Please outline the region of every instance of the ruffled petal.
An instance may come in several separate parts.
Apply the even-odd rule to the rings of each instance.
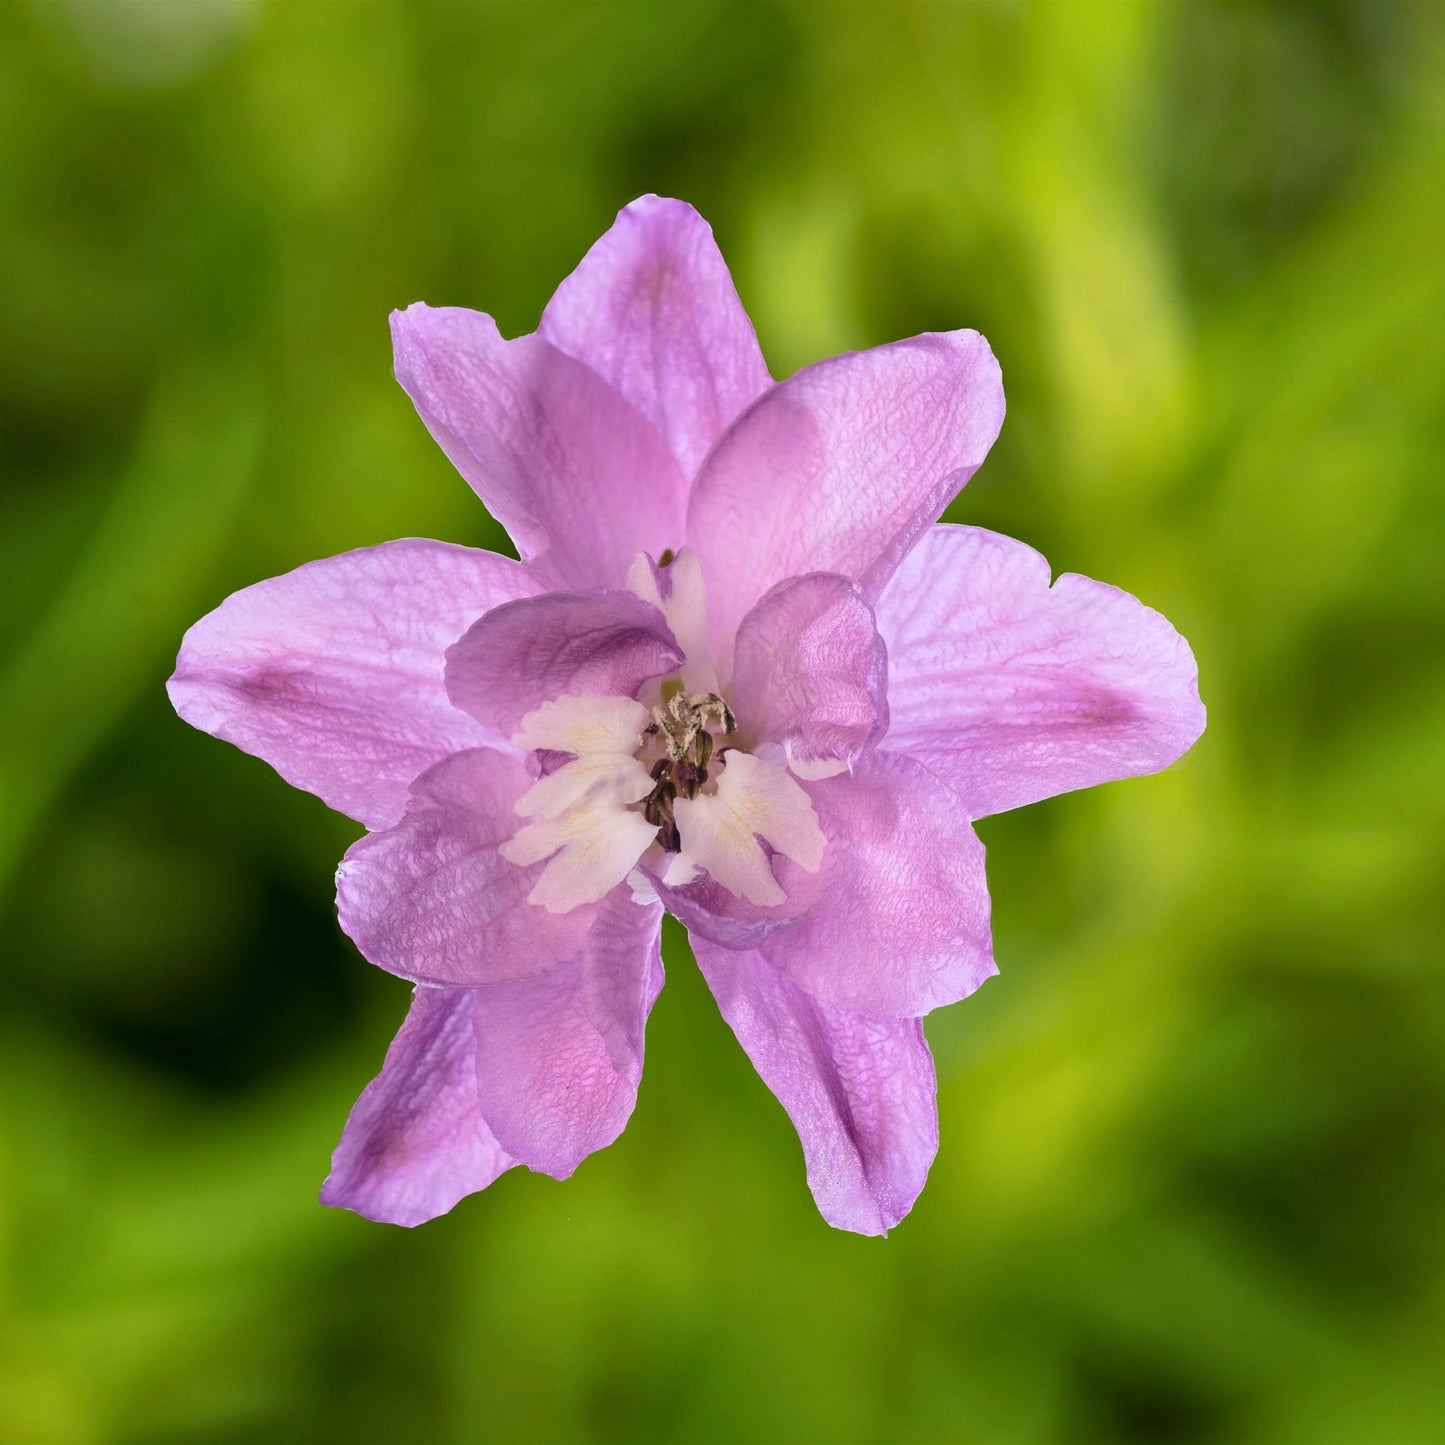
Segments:
[[[349,849],[336,875],[340,925],[370,962],[413,981],[455,988],[502,983],[544,973],[575,957],[583,947],[596,910],[585,905],[557,915],[527,901],[545,865],[519,866],[501,856],[499,849],[521,826],[513,807],[531,781],[520,760],[484,749],[453,755],[416,780],[406,815],[396,827],[362,838]]]
[[[450,753],[502,740],[450,703],[443,681],[444,652],[479,616],[502,604],[535,594],[540,587],[520,563],[491,553],[412,538],[317,561],[235,593],[187,632],[167,691],[179,715],[191,724],[266,760],[287,780],[371,828],[388,827],[401,816],[412,779]]]
[[[659,434],[644,416],[590,368],[534,335],[505,341],[488,315],[458,308],[431,308],[419,303],[392,315],[396,375],[437,442],[516,543],[520,555],[553,587],[620,586],[639,550],[657,554],[682,542],[688,482]]]
[[[647,195],[626,206],[547,305],[537,334],[599,374],[653,423],[690,479],[726,426],[771,383],[755,334],[707,223],[685,202]]]
[[[811,908],[788,927],[771,932],[756,945],[760,955],[824,1005],[887,1017],[916,1017],[966,996],[997,971],[992,957],[984,851],[956,799],[929,771],[906,757],[880,751],[865,756],[855,772],[808,785],[828,840],[821,873],[823,891]]]
[[[638,906],[620,889],[601,903],[581,957],[542,977],[476,991],[477,1072],[480,1110],[505,1151],[533,1169],[562,1179],[569,1176],[585,1156],[615,1141],[633,1111],[642,1070],[644,1025],[664,980],[659,949],[661,908]]]
[[[732,704],[748,735],[757,743],[772,742],[785,746],[791,768],[801,777],[831,775],[849,766],[888,729],[887,654],[870,609],[850,580],[836,575],[818,573],[778,583],[743,619],[736,642]]]
[[[675,670],[684,658],[657,608],[624,590],[584,593],[554,593],[495,609],[474,625],[446,653],[445,684],[454,704],[506,738],[514,738],[527,715],[561,696],[587,694],[632,698],[644,681]]]
[[[891,722],[885,745],[918,758],[950,785],[971,817],[980,817],[1105,781],[1157,771],[1177,759],[1200,736],[1205,723],[1192,651],[1165,618],[1121,590],[1069,573],[1051,586],[1047,561],[1027,545],[982,529],[942,525],[930,531],[904,563],[878,603],[878,624],[889,646]]]
[[[777,582],[813,571],[837,573],[857,582],[871,602],[916,540],[981,464],[1003,421],[1004,403],[999,368],[985,340],[972,330],[922,336],[816,363],[771,389],[730,427],[708,458],[695,484],[689,504],[687,542],[699,553],[709,590],[709,623],[720,672],[726,677],[733,638],[746,612]]]
[[[323,1204],[350,1209],[372,1220],[412,1227],[449,1211],[464,1196],[483,1189],[517,1162],[502,1149],[482,1118],[478,1105],[476,1036],[472,1024],[477,991],[419,988],[403,1025],[389,1049],[381,1073],[367,1085],[350,1114],[320,1196]]]
[[[725,1018],[763,1080],[788,1113],[802,1142],[809,1185],[822,1215],[832,1226],[868,1235],[882,1235],[906,1215],[923,1186],[938,1145],[935,1072],[919,1019],[880,1019],[819,1004],[755,952],[734,951],[694,937],[693,951]]]

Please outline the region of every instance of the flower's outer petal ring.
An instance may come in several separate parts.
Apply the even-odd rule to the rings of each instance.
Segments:
[[[873,611],[847,578],[821,573],[786,580],[773,588],[745,617],[737,634],[732,699],[734,709],[759,741],[783,744],[796,771],[806,777],[808,764],[851,764],[886,732],[888,721],[886,649],[874,623]]]
[[[538,334],[566,354],[588,365],[654,424],[690,480],[726,426],[772,384],[757,339],[706,221],[684,202],[647,195],[629,204],[557,291],[543,313]]]
[[[938,1145],[935,1072],[920,1020],[877,1018],[823,1006],[773,968],[756,952],[730,950],[695,936],[694,953],[723,1014],[763,1080],[791,1117],[803,1147],[809,1184],[821,1214],[832,1226],[868,1235],[882,1235],[906,1215],[923,1186]]]
[[[503,859],[497,850],[520,826],[512,807],[532,781],[518,758],[480,748],[451,756],[416,780],[406,815],[395,827],[363,837],[348,850],[336,875],[339,923],[369,962],[415,982],[450,987],[471,987],[505,983],[551,971],[581,954],[596,906],[582,905],[565,914],[553,914],[526,901],[545,863],[519,867]]]
[[[981,817],[1105,781],[1157,771],[1177,759],[1201,735],[1205,722],[1192,650],[1165,618],[1123,591],[1073,574],[1061,575],[1052,587],[1046,559],[1018,541],[976,527],[938,526],[925,535],[884,592],[877,608],[879,626],[889,646],[891,723],[885,746],[915,756],[950,785],[971,817]]]
[[[768,391],[732,424],[703,465],[688,504],[688,541],[703,563],[715,660],[726,681],[734,636],[744,615],[767,590],[785,578],[817,571],[837,573],[854,580],[871,603],[917,539],[980,465],[1002,426],[1004,403],[999,367],[986,341],[974,331],[929,334],[813,364]]]
[[[478,617],[501,604],[534,595],[540,587],[524,566],[493,553],[411,538],[320,560],[237,592],[187,631],[168,690],[178,714],[191,724],[266,760],[287,780],[371,828],[389,827],[402,815],[412,778],[452,752],[502,741],[449,702],[443,678],[444,652]]]
[[[531,1168],[560,1179],[569,1177],[584,1157],[616,1140],[634,1109],[643,1063],[643,1036],[646,1019],[663,983],[659,942],[662,908],[637,905],[621,887],[602,901],[580,957],[544,976],[475,991],[478,1097],[481,1114],[505,1151]]]
[[[351,1112],[320,1195],[323,1204],[350,1209],[374,1221],[414,1226],[449,1211],[462,1197],[485,1188],[516,1162],[502,1149],[479,1114],[477,1086],[477,1050],[473,1016],[478,990],[418,988],[406,1019],[389,1049],[381,1073],[366,1087]]]
[[[659,609],[628,592],[599,590],[587,593],[553,593],[498,608],[481,619],[446,652],[446,688],[454,704],[504,737],[513,737],[527,713],[558,697],[591,693],[612,697],[634,697],[644,681],[670,672],[682,665],[683,657]]]
[[[828,840],[821,877],[825,892],[792,926],[766,935],[755,947],[768,962],[824,1005],[885,1017],[916,1017],[967,996],[997,971],[992,956],[984,851],[957,800],[926,768],[906,757],[879,750],[863,758],[854,773],[807,784]]]
[[[590,368],[534,335],[505,341],[488,315],[458,308],[431,308],[419,303],[392,315],[396,375],[436,440],[495,517],[506,527],[521,555],[551,587],[617,586],[640,551],[657,555],[682,541],[688,482],[652,423]]]

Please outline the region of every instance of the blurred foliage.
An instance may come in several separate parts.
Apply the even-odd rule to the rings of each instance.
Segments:
[[[11,0],[0,9],[0,257],[7,343],[0,355],[0,929],[0,1439],[17,1442],[395,1441],[1432,1442],[1445,1437],[1445,980],[1441,980],[1445,578],[1445,7],[1430,3],[522,4],[206,0]],[[646,189],[686,196],[712,220],[775,370],[926,329],[978,325],[1004,361],[1011,415],[992,458],[950,514],[1025,537],[1065,569],[1113,580],[1162,609],[1196,645],[1211,730],[1177,769],[987,821],[1001,979],[928,1025],[940,1067],[943,1147],[920,1205],[886,1243],[831,1233],[814,1214],[793,1133],[722,1027],[675,931],[638,1111],[625,1137],[563,1185],[517,1171],[431,1226],[405,1233],[315,1205],[331,1144],[405,1008],[407,987],[366,967],[335,929],[329,875],[352,827],[170,714],[162,688],[182,629],[234,588],[315,557],[407,534],[504,545],[391,381],[386,313],[415,299],[488,308],[518,333],[622,203]]]

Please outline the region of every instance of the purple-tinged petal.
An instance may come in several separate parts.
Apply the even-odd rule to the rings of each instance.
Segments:
[[[992,958],[984,851],[955,797],[933,774],[910,758],[877,750],[862,757],[853,773],[806,784],[827,839],[821,869],[814,875],[780,854],[771,858],[772,871],[786,898],[780,905],[760,907],[733,895],[708,876],[675,888],[649,871],[648,879],[660,899],[694,936],[733,950],[752,950],[824,1005],[889,1018],[916,1017],[966,996],[997,971]]]
[[[726,948],[744,950],[760,947],[764,940],[794,926],[818,901],[825,891],[829,875],[826,867],[814,875],[777,854],[772,859],[773,874],[784,891],[786,901],[777,905],[757,905],[734,894],[705,873],[685,885],[669,885],[653,871],[643,868],[648,883],[668,911],[684,925],[691,936],[704,938]]]
[[[483,1189],[517,1161],[506,1154],[481,1118],[477,1098],[477,1048],[472,1019],[478,990],[418,988],[407,1018],[388,1051],[381,1073],[366,1087],[351,1112],[321,1193],[322,1204],[351,1209],[369,1219],[411,1227],[445,1213],[465,1196]]]
[[[191,724],[266,760],[286,779],[371,828],[387,827],[401,817],[412,778],[452,752],[501,741],[451,704],[443,682],[443,653],[482,613],[540,590],[523,566],[496,554],[412,538],[317,561],[236,592],[187,632],[167,691],[179,715]]]
[[[518,759],[482,748],[449,757],[415,781],[406,815],[396,827],[364,837],[349,849],[337,874],[339,923],[369,962],[417,982],[455,988],[497,984],[544,973],[579,955],[596,910],[584,905],[564,914],[551,913],[526,901],[545,864],[517,867],[497,851],[521,826],[513,806],[532,781]]]
[[[804,777],[838,772],[883,735],[888,724],[886,649],[875,625],[872,610],[847,578],[819,573],[779,582],[743,619],[736,640],[732,703],[747,737],[783,745],[794,771]]]
[[[479,990],[475,1017],[479,1107],[506,1152],[535,1170],[561,1179],[569,1176],[585,1156],[615,1141],[634,1109],[643,1064],[643,1034],[647,1015],[661,988],[660,906],[639,906],[620,888],[601,903],[582,956],[546,976]]]
[[[1205,721],[1191,649],[1164,617],[1119,589],[1066,573],[1051,586],[1046,559],[1020,542],[979,528],[944,526],[932,529],[903,564],[877,606],[879,626],[889,646],[891,723],[885,746],[915,756],[947,782],[971,817],[981,817],[1105,781],[1157,771],[1177,759],[1201,734]]]
[[[992,958],[984,851],[957,800],[930,772],[909,758],[881,751],[865,755],[854,772],[808,785],[828,840],[822,870],[825,892],[791,927],[773,932],[756,945],[759,954],[823,1004],[886,1017],[916,1017],[966,996],[997,971]]]
[[[600,590],[588,593],[553,593],[494,609],[447,650],[445,676],[452,703],[507,739],[516,734],[524,717],[540,706],[562,696],[588,694],[633,698],[643,682],[679,668],[684,658],[658,609],[629,592]]]
[[[736,629],[751,606],[779,580],[816,571],[838,573],[855,581],[871,602],[916,540],[980,465],[1002,426],[1004,403],[999,368],[988,345],[975,331],[960,331],[925,335],[810,365],[766,393],[728,429],[702,467],[689,502],[687,539],[703,562],[715,659],[725,674]]]
[[[688,482],[659,434],[646,418],[590,368],[534,335],[505,341],[488,315],[458,308],[430,308],[418,303],[392,316],[396,374],[435,439],[495,517],[507,528],[521,555],[550,585],[564,587],[619,586],[640,550],[657,555],[682,543]]]
[[[693,951],[725,1018],[763,1080],[791,1117],[803,1147],[809,1185],[822,1215],[832,1226],[868,1235],[881,1235],[905,1217],[923,1186],[938,1144],[935,1077],[932,1059],[919,1019],[881,1019],[820,1004],[754,952],[734,951],[694,937]]]
[[[687,203],[648,195],[629,204],[550,300],[537,333],[565,353],[590,366],[654,424],[690,479],[727,425],[771,383],[756,337],[707,223]]]

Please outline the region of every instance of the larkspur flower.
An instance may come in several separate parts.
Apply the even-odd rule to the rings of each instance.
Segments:
[[[648,196],[627,207],[549,302],[537,333],[507,341],[485,314],[415,305],[393,316],[397,375],[432,434],[516,544],[521,561],[428,540],[398,541],[313,563],[235,594],[187,633],[169,692],[182,718],[255,754],[368,829],[338,870],[339,921],[369,961],[416,983],[411,1013],[348,1121],[321,1198],[376,1219],[416,1225],[520,1163],[560,1178],[619,1135],[636,1103],[646,1018],[661,986],[660,923],[664,906],[681,920],[725,1020],[798,1129],[817,1207],[834,1226],[880,1234],[910,1210],[937,1149],[935,1078],[921,1016],[970,993],[994,972],[983,855],[971,821],[1061,792],[1165,767],[1204,727],[1191,652],[1165,619],[1120,590],[1050,569],[1021,542],[935,519],[983,461],[1005,414],[999,368],[974,331],[931,334],[820,362],[775,385],[706,223],[686,204]]]

